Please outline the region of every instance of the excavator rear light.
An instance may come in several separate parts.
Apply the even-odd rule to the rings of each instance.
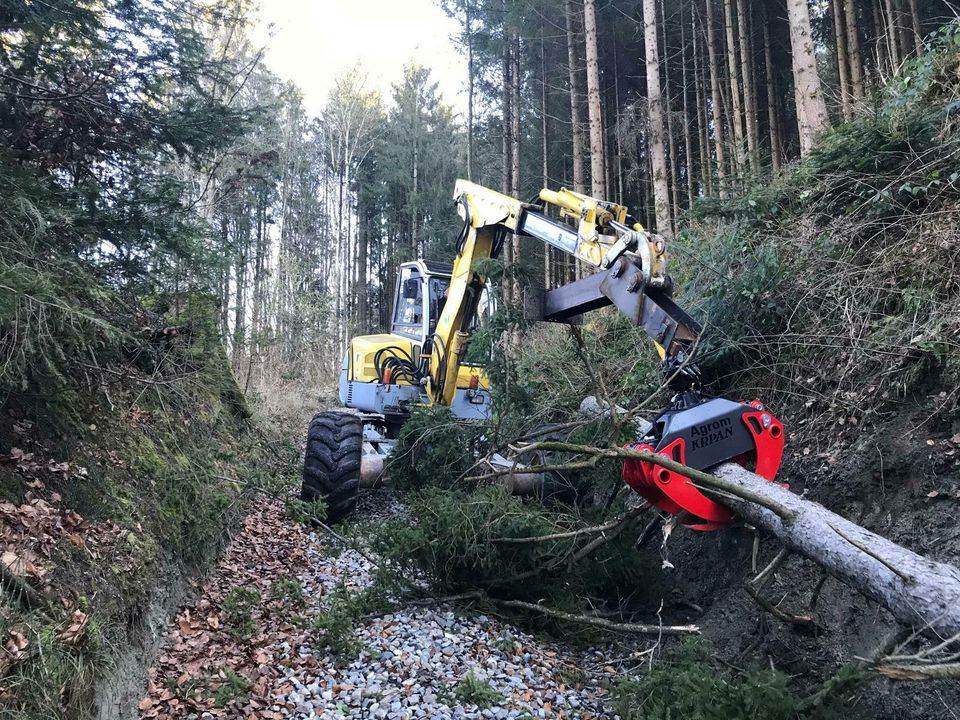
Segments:
[[[479,375],[475,374],[471,374],[469,382],[469,389],[476,391],[479,387]]]

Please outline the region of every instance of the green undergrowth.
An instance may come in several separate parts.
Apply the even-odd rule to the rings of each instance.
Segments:
[[[799,395],[811,398],[807,407],[861,417],[872,408],[937,387],[953,387],[960,378],[960,260],[956,228],[960,213],[960,74],[960,23],[939,30],[928,53],[912,61],[875,99],[873,107],[829,132],[807,158],[766,185],[733,198],[704,200],[689,215],[686,229],[674,243],[674,266],[682,302],[707,325],[699,360],[718,387],[768,392],[784,403]]]
[[[415,522],[403,520],[381,522],[365,531],[374,551],[384,560],[390,574],[405,577],[425,577],[438,592],[451,594],[481,588],[494,597],[541,601],[576,612],[581,610],[589,600],[618,603],[634,594],[644,575],[644,561],[633,551],[629,532],[600,546],[596,551],[576,557],[596,535],[567,539],[517,543],[510,540],[539,537],[602,523],[601,510],[572,513],[570,508],[549,508],[536,501],[525,501],[494,485],[470,491],[429,488],[408,494],[407,500]],[[608,517],[623,509],[616,506]]]
[[[694,638],[685,642],[676,653],[655,663],[644,673],[620,679],[613,688],[613,710],[624,720],[787,720],[802,718],[821,720],[856,717],[841,695],[830,696],[817,703],[807,703],[798,697],[796,686],[788,675],[772,669],[762,669],[746,672],[738,671],[715,660],[709,645]]]
[[[266,483],[270,466],[287,448],[276,442],[268,454],[261,426],[253,424],[219,339],[214,302],[204,295],[152,295],[137,302],[111,286],[82,263],[17,252],[0,240],[0,348],[4,361],[0,375],[3,402],[0,441],[0,501],[17,513],[42,501],[41,524],[29,525],[13,549],[42,567],[42,580],[28,573],[23,580],[31,597],[6,585],[0,608],[0,634],[5,642],[24,637],[24,648],[6,662],[0,682],[0,718],[85,718],[94,711],[98,682],[108,675],[117,650],[141,642],[143,619],[154,599],[172,593],[184,577],[204,571],[217,556],[229,529],[238,521],[251,488]],[[84,623],[74,638],[67,630],[80,612]],[[20,221],[30,220],[32,209],[23,204]],[[38,215],[36,243],[42,244],[42,224]],[[43,556],[30,549],[43,542]],[[12,224],[9,213],[0,220]]]

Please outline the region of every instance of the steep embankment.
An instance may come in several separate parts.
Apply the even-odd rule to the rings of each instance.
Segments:
[[[960,533],[956,521],[960,496],[960,296],[960,137],[957,111],[960,94],[960,62],[956,27],[944,30],[936,51],[918,59],[857,119],[832,131],[806,160],[767,186],[727,202],[704,203],[692,213],[688,231],[677,241],[685,296],[709,328],[702,356],[707,371],[729,395],[763,398],[782,417],[788,430],[788,448],[782,476],[797,491],[899,543],[930,557],[960,565]],[[735,664],[761,653],[792,675],[812,678],[857,656],[871,656],[895,627],[889,616],[799,557],[787,560],[764,594],[786,612],[812,613],[823,628],[813,638],[760,612],[743,588],[755,550],[750,533],[737,531],[715,536],[679,538],[670,557],[679,570],[669,580],[668,591],[708,609],[700,621],[726,658]],[[937,717],[960,701],[955,684],[944,683],[910,686],[875,682],[861,697],[868,715],[879,717]],[[753,562],[761,567],[778,551],[774,544],[763,541]]]
[[[175,607],[190,575],[202,570],[219,551],[227,529],[237,520],[245,500],[245,483],[253,480],[262,465],[258,439],[248,424],[249,411],[234,381],[220,342],[212,304],[205,297],[153,297],[148,306],[124,297],[76,262],[3,244],[0,248],[0,349],[3,357],[2,402],[0,409],[0,535],[3,544],[0,679],[3,713],[20,718],[56,718],[117,717],[118,709],[132,707],[140,696],[144,669],[168,613]]]

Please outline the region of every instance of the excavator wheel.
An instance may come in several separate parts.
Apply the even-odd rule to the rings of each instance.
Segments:
[[[310,424],[307,437],[301,494],[301,499],[307,502],[323,499],[326,503],[326,521],[337,522],[349,514],[356,505],[359,486],[363,431],[361,418],[354,413],[343,411],[329,411],[316,414]]]

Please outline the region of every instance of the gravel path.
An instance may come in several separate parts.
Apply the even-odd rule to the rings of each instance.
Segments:
[[[229,547],[219,570],[201,589],[197,602],[181,611],[151,677],[148,693],[139,707],[142,720],[175,718],[254,717],[259,718],[430,718],[614,718],[607,704],[607,686],[616,673],[608,661],[610,649],[583,651],[557,646],[493,617],[460,613],[448,606],[407,607],[390,614],[366,619],[352,629],[357,652],[335,654],[322,646],[310,621],[324,611],[330,592],[339,586],[358,591],[371,584],[373,568],[360,554],[331,547],[325,536],[297,527],[291,528],[277,502],[256,510]],[[249,637],[237,637],[229,624],[236,619],[226,607],[242,588],[255,587],[259,598],[250,614],[255,629]],[[395,516],[405,511],[389,494],[379,493],[366,496],[361,517]],[[288,586],[295,576],[307,603],[285,604],[275,590],[280,580]],[[274,563],[279,548],[290,562]],[[630,648],[619,647],[618,654],[629,654]]]

